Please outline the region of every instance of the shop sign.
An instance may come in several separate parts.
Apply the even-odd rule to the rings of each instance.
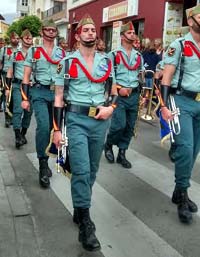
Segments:
[[[114,22],[113,23],[112,41],[112,50],[119,48],[121,45],[120,31],[121,29],[122,21],[116,21]]]
[[[166,2],[165,9],[165,19],[164,24],[163,41],[164,47],[168,46],[169,44],[177,38],[181,36],[182,36],[183,31],[181,30],[183,17],[183,4],[173,3],[169,2]]]
[[[102,22],[107,22],[115,20],[117,20],[131,16],[138,15],[138,0],[127,0],[104,8],[103,9],[103,18]]]

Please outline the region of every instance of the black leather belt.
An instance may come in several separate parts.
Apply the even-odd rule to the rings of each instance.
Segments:
[[[14,83],[18,83],[21,84],[22,80],[15,78],[11,81]]]
[[[45,85],[37,82],[33,84],[34,87],[39,88],[43,88],[48,89],[54,91],[55,90],[55,86],[53,85]]]
[[[194,92],[182,89],[183,90],[178,90],[176,91],[176,95],[181,95],[185,96],[189,98],[191,98],[196,101],[200,101],[200,92]]]
[[[91,117],[93,117],[97,115],[99,110],[98,111],[97,107],[91,106],[85,106],[70,104],[68,104],[66,108],[68,110],[66,111],[78,113]]]

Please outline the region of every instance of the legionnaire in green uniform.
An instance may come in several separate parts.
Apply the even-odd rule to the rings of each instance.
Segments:
[[[190,180],[193,167],[200,149],[200,86],[200,8],[200,4],[190,9],[186,10],[188,24],[191,31],[183,37],[173,41],[165,55],[164,62],[164,70],[161,88],[161,93],[163,100],[163,105],[161,109],[163,118],[167,121],[174,119],[172,113],[168,108],[168,97],[171,92],[174,97],[176,105],[180,110],[180,115],[179,119],[180,123],[180,133],[174,137],[176,147],[175,154],[175,189],[173,193],[172,200],[173,203],[177,204],[178,210],[178,215],[181,222],[186,223],[190,223],[192,220],[192,213],[197,211],[197,205],[189,199],[187,191],[190,186]]]
[[[16,51],[19,43],[19,36],[14,32],[13,31],[10,35],[10,45],[8,46],[4,46],[0,51],[0,74],[2,78],[3,89],[4,89],[3,93],[3,97],[5,117],[5,127],[10,127],[11,119],[7,112],[6,111],[6,100],[5,93],[6,81],[5,81],[8,68],[8,64],[12,54],[13,53]]]
[[[115,162],[112,146],[117,145],[119,149],[117,159],[117,163],[119,163],[125,168],[130,168],[132,167],[131,163],[127,160],[125,156],[125,152],[128,148],[130,142],[133,135],[134,126],[137,119],[139,102],[140,91],[139,86],[139,73],[141,69],[142,65],[142,59],[140,53],[133,48],[133,42],[135,39],[135,31],[132,22],[129,22],[121,26],[121,46],[119,49],[112,51],[109,55],[112,59],[115,67],[115,71],[116,83],[118,87],[118,92],[119,94],[117,106],[113,114],[111,124],[105,145],[105,156],[107,160],[111,163]]]
[[[32,108],[31,107],[29,111],[22,109],[21,104],[22,98],[20,89],[23,78],[24,70],[24,63],[27,53],[28,49],[32,46],[33,42],[33,39],[31,34],[29,30],[24,30],[21,35],[21,39],[22,47],[18,48],[18,50],[14,53],[13,53],[11,57],[8,65],[9,67],[7,73],[6,80],[6,84],[8,88],[8,90],[6,90],[6,95],[9,95],[10,91],[11,88],[11,92],[13,101],[13,114],[12,118],[13,124],[13,128],[15,133],[15,137],[16,141],[15,144],[18,149],[23,145],[27,143],[26,137],[25,136],[28,128],[30,124],[32,112]],[[12,90],[11,87],[11,83],[12,85]]]
[[[62,49],[54,45],[54,41],[58,33],[56,25],[53,21],[54,20],[44,21],[41,30],[41,35],[43,39],[43,45],[35,47],[31,47],[28,51],[26,59],[24,63],[25,66],[24,71],[24,77],[22,85],[22,99],[23,97],[22,106],[25,110],[30,108],[29,93],[29,87],[31,92],[31,100],[36,119],[37,124],[36,133],[36,146],[37,156],[39,160],[39,182],[42,187],[47,188],[49,187],[50,183],[49,177],[52,176],[52,173],[48,166],[48,157],[45,152],[48,145],[50,136],[50,132],[52,128],[52,107],[54,99],[54,85],[57,66],[60,61],[65,55]],[[30,83],[31,72],[32,74],[32,86],[30,89],[29,81]]]
[[[112,65],[111,61],[108,57],[95,51],[96,35],[97,37],[95,25],[91,17],[87,15],[78,24],[75,37],[80,44],[80,48],[63,60],[58,68],[58,74],[56,78],[56,90],[54,108],[54,142],[58,148],[62,139],[61,130],[61,124],[63,108],[63,97],[68,104],[65,108],[66,114],[66,119],[67,133],[69,141],[69,156],[72,175],[71,180],[71,186],[72,198],[74,210],[74,222],[79,223],[79,240],[84,248],[89,251],[100,250],[100,244],[95,234],[95,225],[91,220],[89,211],[91,204],[92,188],[95,181],[103,148],[106,131],[109,125],[109,118],[112,114],[113,110],[115,106],[117,90],[114,91],[114,87],[111,80]],[[108,82],[113,94],[110,106],[105,105],[106,99],[105,88]],[[65,68],[69,65],[69,69]]]

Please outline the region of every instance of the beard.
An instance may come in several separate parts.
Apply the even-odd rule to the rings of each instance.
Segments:
[[[44,38],[49,41],[54,41],[57,36],[57,34],[52,36],[50,36],[46,34],[43,32],[43,38]]]
[[[96,44],[96,39],[88,41],[85,41],[81,39],[81,44],[86,47],[91,48]]]
[[[128,43],[133,44],[133,43],[135,39],[129,39],[124,33],[123,35],[125,38],[127,42]]]
[[[200,33],[200,25],[196,19],[192,16],[193,17],[191,17],[194,22],[192,26],[191,26],[194,32],[196,33]]]
[[[13,42],[10,44],[14,47],[17,47],[19,43],[20,42]]]
[[[197,24],[193,24],[192,27],[193,31],[196,33],[200,34],[200,25],[198,26]]]

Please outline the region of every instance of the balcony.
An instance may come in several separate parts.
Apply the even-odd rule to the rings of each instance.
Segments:
[[[67,14],[67,12],[66,5],[61,3],[59,3],[56,1],[57,2],[55,6],[43,12],[42,13],[42,19],[44,20],[49,19],[53,19],[55,21],[65,18],[66,18]]]

